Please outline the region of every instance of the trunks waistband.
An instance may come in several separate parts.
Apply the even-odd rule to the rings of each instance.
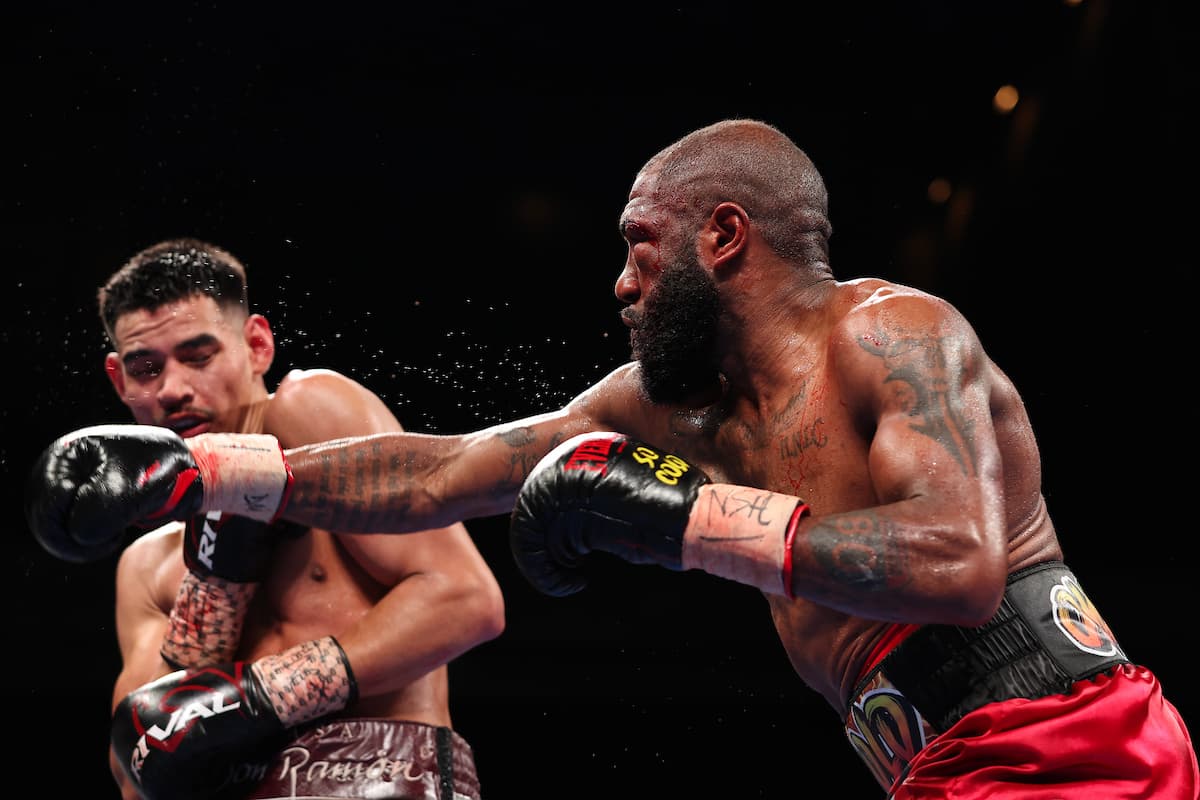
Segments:
[[[480,790],[472,750],[468,742],[451,728],[401,720],[341,718],[306,728],[284,744],[264,763],[244,765],[249,773],[242,778],[255,787],[243,796],[248,800],[274,800],[278,798],[410,798],[421,797],[430,800],[479,800]]]
[[[975,629],[943,625],[925,625],[898,644],[856,687],[846,717],[846,736],[886,791],[903,772],[909,761],[932,739],[968,713],[988,703],[1018,698],[1032,699],[1067,692],[1074,683],[1128,661],[1112,633],[1065,563],[1052,560],[1011,574],[1000,607],[991,620]]]

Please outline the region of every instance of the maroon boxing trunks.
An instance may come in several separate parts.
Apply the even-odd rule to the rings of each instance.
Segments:
[[[419,723],[380,719],[350,719],[337,719],[306,730],[279,749],[267,763],[242,765],[243,774],[231,776],[236,784],[253,783],[254,788],[244,796],[248,800],[344,798],[389,798],[395,800],[480,800],[480,791],[471,746],[459,735],[448,728]]]

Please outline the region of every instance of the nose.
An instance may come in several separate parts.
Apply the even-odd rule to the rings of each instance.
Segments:
[[[160,383],[157,393],[157,400],[160,406],[165,409],[170,409],[178,407],[189,402],[193,399],[193,391],[188,374],[188,370],[174,361],[169,361],[164,366],[160,375]]]
[[[614,287],[614,292],[618,299],[627,304],[632,305],[636,303],[640,297],[640,285],[637,279],[636,273],[631,263],[627,263],[618,277]]]

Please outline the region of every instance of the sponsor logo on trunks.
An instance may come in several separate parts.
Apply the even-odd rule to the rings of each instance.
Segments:
[[[351,784],[362,791],[371,786],[393,787],[405,783],[421,782],[427,772],[412,759],[389,758],[383,750],[374,760],[340,759],[313,759],[313,751],[302,745],[292,745],[283,750],[277,762],[279,766],[275,779],[288,785],[293,797],[310,796],[314,790],[332,790],[341,785]]]
[[[845,731],[851,746],[863,760],[885,792],[909,763],[936,734],[910,701],[879,671],[851,705],[846,721]]]
[[[1090,599],[1072,576],[1066,575],[1050,589],[1051,616],[1055,624],[1071,644],[1082,651],[1102,656],[1123,655],[1110,628],[1104,621]]]

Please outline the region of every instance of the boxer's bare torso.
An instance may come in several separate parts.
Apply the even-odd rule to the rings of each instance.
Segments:
[[[704,470],[714,482],[744,485],[804,498],[819,515],[873,507],[898,498],[884,498],[872,473],[873,459],[879,458],[875,416],[881,397],[907,392],[913,428],[924,428],[930,441],[946,434],[956,444],[941,454],[944,462],[987,449],[977,425],[953,408],[960,401],[939,384],[945,376],[940,364],[929,364],[919,346],[896,343],[896,331],[908,326],[903,310],[889,309],[890,297],[907,293],[939,314],[942,305],[908,289],[873,280],[840,283],[829,296],[819,326],[806,321],[795,331],[774,329],[771,340],[785,344],[770,366],[729,382],[724,397],[709,406],[694,409],[660,408],[639,399],[634,365],[610,374],[586,408],[601,424],[676,452]],[[986,393],[1003,491],[1009,571],[1062,556],[1040,489],[1041,478],[1037,448],[1025,408],[1009,380],[981,351],[977,381]],[[778,634],[798,675],[841,713],[888,621],[853,615],[799,597],[793,601],[773,594],[768,598]],[[894,336],[890,347],[880,342],[877,361],[889,363],[880,374],[850,374],[856,367],[840,357],[837,337],[845,338],[848,315],[874,318],[855,322],[852,328],[873,327]],[[865,541],[875,558],[888,560],[891,580],[903,581],[926,567],[903,539]],[[893,621],[906,621],[906,608],[897,604]],[[939,428],[962,428],[943,435]]]
[[[271,571],[258,588],[247,612],[235,658],[251,661],[318,637],[347,631],[372,610],[405,575],[403,538],[376,537],[370,542],[390,548],[391,558],[372,563],[356,556],[326,529],[298,529],[280,539]],[[131,543],[124,557],[128,562],[139,561],[154,580],[141,589],[136,581],[127,581],[122,588],[128,592],[146,591],[145,602],[160,612],[164,628],[186,569],[182,555],[183,523],[171,523]],[[446,669],[442,664],[396,690],[362,697],[339,715],[398,719],[450,726]],[[240,433],[270,433],[283,442],[297,443],[328,435],[318,431],[321,414],[271,413],[276,393],[249,405],[238,416]],[[296,372],[284,378],[278,390],[294,394],[288,401],[295,405],[298,395],[317,382],[334,385],[333,394],[356,390],[338,376]],[[463,536],[462,530],[447,535]]]

